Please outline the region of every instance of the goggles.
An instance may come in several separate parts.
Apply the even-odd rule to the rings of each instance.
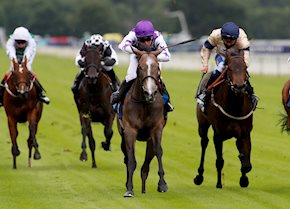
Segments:
[[[28,42],[24,40],[23,40],[16,40],[14,41],[18,44],[24,44]]]
[[[143,43],[147,41],[150,41],[154,38],[151,36],[146,36],[138,38],[138,41],[143,42]]]

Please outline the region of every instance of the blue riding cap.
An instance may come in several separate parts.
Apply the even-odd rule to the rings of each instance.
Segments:
[[[235,23],[231,22],[228,22],[224,24],[221,29],[221,36],[227,38],[237,39],[239,36],[239,28]]]

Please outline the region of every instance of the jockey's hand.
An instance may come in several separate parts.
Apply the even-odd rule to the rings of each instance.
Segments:
[[[104,57],[103,60],[105,66],[113,66],[116,62],[117,61],[113,58],[108,57]]]
[[[201,72],[206,73],[208,72],[208,66],[204,66],[203,68],[202,66]]]
[[[85,66],[85,62],[81,60],[80,61],[79,59],[78,64],[81,68],[84,68]]]
[[[139,41],[138,46],[137,48],[142,51],[147,51],[148,52],[153,51],[152,47],[145,44],[141,42],[140,43]]]

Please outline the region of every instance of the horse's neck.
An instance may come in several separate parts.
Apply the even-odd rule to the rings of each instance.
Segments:
[[[231,90],[229,85],[226,83],[224,81],[216,91],[215,100],[226,109],[239,110],[243,109],[243,108],[247,101],[245,101],[246,94],[241,95],[237,95]]]

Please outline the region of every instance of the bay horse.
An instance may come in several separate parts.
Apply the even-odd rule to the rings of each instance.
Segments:
[[[104,125],[104,133],[106,140],[101,143],[104,150],[106,151],[110,150],[110,146],[111,140],[113,133],[112,127],[115,115],[112,107],[110,103],[110,99],[112,92],[110,84],[110,80],[108,76],[102,72],[102,63],[101,65],[102,58],[101,54],[103,49],[102,45],[97,46],[91,45],[93,46],[88,47],[87,52],[85,58],[85,63],[84,72],[85,76],[80,83],[79,88],[79,92],[74,97],[75,102],[78,110],[81,125],[82,141],[81,148],[82,146],[82,151],[80,155],[80,161],[87,161],[86,142],[86,136],[89,140],[89,146],[91,151],[92,161],[92,169],[97,167],[95,159],[95,138],[94,140],[91,124],[91,122],[98,122]]]
[[[282,103],[285,110],[286,114],[282,114],[281,125],[282,131],[287,131],[285,132],[290,133],[290,109],[289,105],[290,101],[289,102],[290,94],[290,78],[284,85],[282,89]]]
[[[212,89],[210,95],[207,99],[205,106],[205,112],[202,112],[197,104],[196,112],[198,123],[198,132],[201,139],[201,148],[202,148],[200,164],[198,170],[198,174],[194,179],[194,184],[199,185],[203,182],[204,164],[205,153],[208,143],[208,130],[211,125],[214,132],[213,138],[216,154],[217,181],[216,188],[222,188],[222,169],[224,165],[223,152],[223,143],[224,141],[233,137],[236,138],[236,146],[238,150],[241,167],[240,187],[247,187],[249,183],[248,177],[245,175],[253,168],[250,161],[251,147],[251,133],[253,125],[253,113],[254,109],[249,96],[246,92],[246,90],[249,86],[247,67],[243,57],[243,51],[234,51],[230,49],[226,51],[226,66],[222,74],[214,83],[219,82],[218,86]],[[202,81],[202,86],[204,87],[211,73],[208,73],[206,77]]]
[[[126,192],[124,193],[124,197],[134,197],[133,186],[133,174],[136,168],[135,145],[136,140],[143,141],[147,143],[145,159],[141,169],[142,189],[142,193],[146,192],[145,184],[149,173],[149,166],[152,159],[156,156],[158,161],[158,169],[159,181],[157,190],[160,192],[167,192],[168,188],[164,178],[164,173],[162,161],[162,156],[163,152],[161,144],[162,134],[163,129],[166,123],[163,113],[163,99],[158,87],[160,75],[159,62],[158,64],[157,55],[161,53],[162,49],[160,50],[150,52],[140,51],[132,46],[133,52],[137,55],[138,59],[137,76],[132,86],[124,100],[122,108],[123,115],[122,119],[118,119],[117,122],[118,129],[122,139],[121,148],[124,155],[124,162],[126,165],[127,171]]]
[[[12,60],[13,65],[13,69],[8,76],[6,80],[5,86],[5,90],[3,96],[3,105],[7,116],[8,124],[12,145],[13,167],[15,169],[17,168],[16,161],[16,157],[20,155],[20,152],[17,143],[17,138],[18,134],[17,123],[23,123],[28,121],[29,125],[29,136],[27,141],[29,150],[28,162],[28,166],[31,167],[32,147],[35,150],[34,155],[34,159],[37,160],[41,159],[41,156],[38,147],[36,136],[38,125],[41,118],[43,107],[43,103],[39,101],[37,97],[37,93],[36,89],[33,84],[35,78],[32,73],[28,70],[26,65],[27,61],[25,56],[21,64],[18,64],[17,60],[15,59]]]

